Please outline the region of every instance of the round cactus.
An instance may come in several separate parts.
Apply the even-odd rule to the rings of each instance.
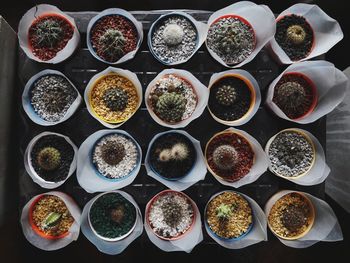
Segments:
[[[126,43],[126,40],[121,31],[111,28],[105,31],[101,36],[99,40],[99,43],[105,55],[109,58],[113,60],[115,60],[121,57],[124,53],[124,47]]]
[[[183,95],[175,93],[176,92],[173,92],[169,93],[163,93],[157,100],[155,109],[161,119],[168,122],[176,122],[181,121],[181,119],[186,109],[186,99]]]
[[[170,24],[166,26],[163,32],[163,38],[166,45],[170,46],[174,46],[179,45],[182,41],[184,36],[184,32],[182,27],[176,24]]]
[[[238,162],[239,161],[239,157],[237,152],[234,147],[233,147],[229,145],[221,145],[214,150],[213,155],[213,161],[214,163],[217,167],[218,168],[222,170],[229,170],[233,168]]]
[[[106,144],[104,144],[101,148],[102,154],[102,158],[107,164],[112,165],[116,165],[120,163],[124,157],[126,153],[123,144],[116,142],[110,142]]]
[[[182,218],[182,210],[180,206],[175,202],[170,202],[172,201],[168,202],[167,202],[162,205],[161,208],[164,219],[166,223],[167,224],[172,227],[176,227],[178,225]]]
[[[171,151],[171,155],[172,159],[181,161],[182,160],[186,159],[188,156],[188,152],[189,154],[188,148],[185,144],[181,143],[177,143],[172,147]]]
[[[234,104],[234,103],[237,99],[237,94],[236,90],[233,86],[229,85],[224,85],[220,87],[219,87],[215,95],[216,100],[222,105],[225,106],[230,106]]]
[[[163,162],[167,162],[168,161],[172,158],[171,151],[170,149],[164,149],[160,151],[159,156],[159,160]]]
[[[289,112],[295,112],[297,108],[303,107],[308,104],[309,99],[308,101],[307,95],[303,86],[297,82],[286,82],[277,88],[275,97],[277,105],[282,105],[284,109],[284,111]]]
[[[117,224],[121,224],[124,218],[125,214],[125,209],[123,205],[119,205],[116,207],[111,209],[110,212],[110,216],[112,221]]]
[[[218,33],[218,42],[220,43],[220,47],[219,47],[223,53],[228,54],[233,52],[237,49],[247,45],[246,41],[241,32],[237,28],[237,24],[241,22],[237,21],[231,24],[227,25],[226,25],[221,28]]]
[[[105,104],[110,110],[115,111],[121,111],[125,109],[127,105],[128,101],[128,95],[123,89],[115,87],[116,88],[112,88],[108,89],[104,92],[103,99]]]
[[[34,35],[34,39],[36,43],[39,47],[47,47],[51,48],[55,46],[63,39],[64,35],[64,33],[60,24],[59,21],[51,18],[46,18],[48,19],[44,19],[36,24]]]
[[[306,37],[306,33],[303,27],[299,25],[293,25],[289,27],[288,28],[286,33],[287,35],[287,39],[292,42],[292,43],[296,45],[300,44],[304,42]]]
[[[223,204],[222,202],[216,209],[216,215],[219,219],[224,220],[226,220],[230,218],[233,212],[231,206],[227,204]]]
[[[50,171],[54,170],[58,168],[61,162],[61,156],[60,151],[53,147],[44,147],[39,153],[37,157],[37,162],[38,164],[43,170]]]

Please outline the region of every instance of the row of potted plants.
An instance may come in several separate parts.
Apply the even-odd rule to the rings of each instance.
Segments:
[[[161,72],[149,83],[144,95],[147,108],[151,116],[158,124],[172,128],[182,128],[201,115],[206,107],[216,121],[229,126],[236,126],[244,124],[250,120],[258,110],[261,100],[260,87],[255,78],[247,71],[236,69],[213,74],[207,88],[188,71],[176,69],[166,69]],[[310,61],[293,65],[289,67],[271,83],[267,91],[266,104],[279,117],[298,123],[309,123],[314,121],[333,110],[344,98],[349,82],[345,75],[332,64],[325,61]],[[140,106],[143,98],[142,85],[135,74],[127,70],[110,67],[91,78],[84,92],[85,103],[90,114],[107,128],[117,128],[134,115]],[[48,126],[60,123],[71,117],[78,108],[82,100],[80,94],[69,79],[57,70],[44,70],[33,76],[27,83],[23,92],[22,99],[23,108],[29,117],[38,124]],[[322,76],[328,75],[333,81],[324,81]]]
[[[155,58],[166,65],[174,65],[183,63],[189,60],[204,42],[213,58],[225,66],[230,67],[240,66],[251,61],[266,44],[270,43],[271,49],[280,61],[287,64],[314,57],[326,52],[334,45],[342,39],[343,35],[337,22],[324,13],[319,7],[305,4],[297,4],[287,9],[275,19],[274,13],[266,6],[258,5],[248,1],[243,1],[231,5],[215,12],[209,17],[207,24],[197,21],[191,16],[183,12],[176,11],[161,16],[151,25],[148,35],[148,45]],[[79,34],[77,26],[73,18],[51,5],[39,5],[29,10],[20,21],[18,33],[21,47],[30,58],[40,62],[51,63],[57,63],[63,61],[73,54],[79,43]],[[122,9],[112,8],[103,11],[90,20],[87,30],[87,45],[92,55],[99,60],[109,64],[118,64],[133,58],[142,43],[143,37],[142,24],[130,13]],[[317,13],[318,17],[307,12],[311,7]],[[320,39],[319,34],[322,34],[322,42]]]
[[[145,159],[145,165],[148,175],[164,184],[169,188],[182,191],[199,181],[204,179],[208,169],[213,176],[221,183],[235,188],[255,181],[268,169],[276,175],[302,185],[312,185],[322,182],[328,175],[330,171],[325,161],[325,157],[322,147],[316,138],[309,132],[295,128],[285,129],[273,136],[267,143],[264,151],[259,143],[254,138],[244,131],[230,128],[214,135],[207,143],[203,155],[200,142],[184,131],[176,130],[159,133],[150,142]],[[53,189],[63,184],[74,172],[77,166],[77,178],[80,185],[88,192],[108,191],[122,188],[131,183],[136,177],[140,169],[142,157],[142,150],[136,140],[127,132],[120,130],[100,130],[89,136],[78,149],[68,137],[57,133],[45,132],[34,137],[28,145],[25,154],[25,168],[34,181],[44,188]]]
[[[41,239],[51,241],[46,245],[50,246],[64,239],[70,240],[67,244],[73,241],[70,237],[74,226],[81,227],[85,236],[98,247],[104,243],[115,246],[121,246],[123,250],[142,233],[144,224],[147,234],[153,243],[163,250],[162,242],[170,246],[179,240],[183,242],[192,235],[192,240],[186,246],[194,246],[201,242],[193,237],[202,231],[202,226],[200,213],[194,201],[184,193],[172,190],[165,190],[153,196],[146,206],[143,224],[140,210],[133,197],[122,191],[113,191],[101,193],[93,198],[85,206],[81,215],[76,213],[76,203],[68,196],[59,192],[50,192],[38,195],[27,204],[22,213],[22,226],[25,233],[32,232],[32,237],[26,236],[32,241],[33,235]],[[290,191],[282,191],[277,193],[269,199],[265,207],[265,214],[256,202],[244,194],[230,190],[226,190],[215,194],[208,200],[204,210],[204,227],[210,236],[221,245],[231,248],[240,248],[233,245],[240,240],[255,240],[252,244],[260,241],[267,240],[266,231],[267,226],[279,239],[292,241],[299,239],[307,235],[314,225],[318,225],[317,221],[321,215],[317,213],[313,197],[302,192]],[[259,228],[262,234],[258,234],[255,228]],[[48,247],[39,247],[49,251]],[[136,230],[138,234],[133,235]]]

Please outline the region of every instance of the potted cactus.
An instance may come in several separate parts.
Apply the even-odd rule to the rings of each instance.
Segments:
[[[248,140],[241,134],[237,131],[227,130],[226,131],[220,132],[214,135],[208,142],[205,149],[205,157],[209,171],[214,175],[228,182],[234,182],[239,180],[248,174],[254,163],[255,154]]]
[[[214,119],[223,124],[232,126],[241,125],[245,123],[251,119],[258,109],[261,99],[259,85],[252,75],[245,71],[241,70],[230,70],[222,72],[213,75],[210,81],[209,88],[209,92],[208,109]]]
[[[87,33],[87,46],[94,57],[106,63],[113,64],[121,63],[133,57],[141,44],[143,36],[142,29],[142,24],[137,21],[131,14],[124,10],[120,9],[112,9],[114,8],[105,10],[95,17],[90,20]]]
[[[243,61],[252,53],[255,48],[256,44],[256,40],[255,33],[252,27],[249,22],[242,17],[235,15],[226,15],[220,17],[213,21],[209,27],[208,33],[206,41],[207,48],[223,61],[223,62],[229,66],[241,63]]]
[[[74,171],[76,167],[76,156],[77,148],[68,137],[56,133],[44,132],[33,138],[29,144],[26,150],[25,166],[26,170],[35,182],[45,188],[53,188],[63,184]]]
[[[272,100],[282,111],[288,118],[295,120],[299,120],[306,117],[308,115],[314,110],[317,104],[318,96],[316,87],[312,81],[305,75],[299,72],[288,72],[283,75],[274,87],[273,97]]]
[[[276,21],[276,28],[275,39],[278,44],[292,61],[297,61],[306,58],[311,52],[315,44],[314,35],[313,29],[308,22],[303,16],[294,14],[290,14],[280,17]]]
[[[213,196],[207,204],[205,210],[205,223],[206,229],[216,237],[226,241],[232,241],[237,240],[247,235],[252,228],[253,224],[253,214],[252,209],[249,203],[241,194],[231,191],[223,191]]]

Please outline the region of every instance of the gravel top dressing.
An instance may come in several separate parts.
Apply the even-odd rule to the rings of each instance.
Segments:
[[[185,135],[177,133],[167,133],[157,138],[152,145],[150,151],[150,163],[152,168],[159,174],[163,177],[170,179],[177,179],[187,175],[191,170],[196,160],[196,152],[194,148],[193,144]]]
[[[313,31],[311,27],[304,17],[293,14],[284,17],[280,19],[276,23],[276,31],[275,38],[277,42],[285,52],[291,60],[295,61],[300,60],[308,56],[312,49],[314,41]]]
[[[218,80],[214,83],[210,89],[210,93],[208,105],[211,112],[217,117],[222,120],[229,121],[233,121],[237,120],[241,118],[247,113],[250,108],[252,101],[252,95],[250,89],[244,81],[236,77],[231,76],[227,76]]]
[[[127,234],[134,226],[136,219],[136,209],[132,203],[125,198],[119,193],[108,193],[99,197],[92,205],[90,209],[89,215],[91,224],[94,230],[100,235],[107,238],[112,238],[110,239],[121,237]]]
[[[34,145],[30,153],[31,163],[35,171],[40,177],[46,181],[53,182],[58,182],[62,181],[66,179],[69,173],[70,167],[74,157],[74,149],[63,137],[55,135],[45,135],[38,139]]]
[[[308,139],[302,134],[298,132],[294,131],[283,131],[276,136],[270,145],[268,152],[269,157],[271,165],[272,171],[280,175],[288,177],[294,177],[299,176],[307,172],[311,167],[313,163],[315,157],[314,148]]]
[[[195,27],[189,19],[185,17],[177,15],[172,15],[174,16],[166,17],[156,23],[155,28],[151,37],[151,47],[153,52],[159,59],[165,63],[173,63],[185,60],[189,58],[194,52],[196,48],[197,44],[198,35],[197,31]]]
[[[156,197],[156,200],[150,205],[148,217],[151,227],[156,234],[162,237],[170,239],[179,237],[184,234],[189,230],[192,225],[194,221],[194,209],[190,200],[185,196],[179,193],[171,192],[167,192]]]
[[[240,18],[229,16],[231,17],[226,17],[220,18],[209,27],[207,38],[207,46],[217,55],[228,65],[232,65],[237,64],[243,61],[251,54],[255,47],[255,35],[253,30],[251,26],[244,22]]]
[[[77,92],[67,79],[62,76],[58,75],[47,75],[41,77],[35,81],[32,88],[30,93],[31,97],[31,104],[34,110],[39,117],[47,121],[52,122],[56,122],[62,119],[65,115],[67,111],[78,96]]]
[[[229,239],[237,238],[241,236],[247,232],[250,228],[253,222],[252,215],[252,210],[248,202],[244,197],[239,194],[232,192],[227,191],[220,194],[213,198],[208,204],[206,212],[206,218],[209,228],[217,235],[222,238]]]
[[[313,221],[313,211],[311,206],[304,196],[297,193],[290,193],[285,195],[276,201],[276,202],[272,207],[268,216],[268,221],[271,228],[276,234],[282,237],[289,238],[297,237],[306,232]]]
[[[111,134],[103,137],[98,141],[94,147],[92,154],[92,159],[93,163],[100,174],[105,177],[111,179],[120,179],[129,175],[137,165],[139,154],[136,144],[133,140],[123,135],[119,134]]]

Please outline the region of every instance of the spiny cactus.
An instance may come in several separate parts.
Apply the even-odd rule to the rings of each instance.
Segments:
[[[304,158],[304,154],[302,148],[301,150],[300,146],[295,143],[286,140],[282,143],[284,144],[279,145],[279,150],[277,153],[278,160],[282,163],[280,164],[286,165],[291,168],[293,168],[297,165],[301,163]]]
[[[166,45],[170,46],[174,46],[179,45],[182,41],[184,36],[184,32],[182,27],[176,24],[170,24],[166,26],[163,32],[163,38]]]
[[[105,31],[102,35],[99,40],[99,44],[101,45],[103,52],[106,56],[112,60],[115,60],[121,57],[124,53],[124,47],[126,43],[126,40],[121,31],[111,28]]]
[[[229,85],[224,85],[220,87],[219,87],[215,95],[216,100],[222,105],[225,106],[230,106],[234,104],[234,103],[237,99],[237,95],[236,90],[233,86]]]
[[[188,152],[189,154],[188,148],[185,144],[181,143],[177,143],[172,147],[171,151],[171,155],[174,160],[176,160],[180,161],[186,159],[188,156]]]
[[[49,47],[51,48],[55,46],[62,40],[64,35],[63,30],[58,20],[51,18],[46,18],[39,21],[38,21],[33,29],[33,39],[38,46],[41,47]]]
[[[170,226],[172,227],[176,227],[180,221],[182,217],[182,210],[180,206],[175,202],[169,201],[171,202],[167,202],[162,205],[161,208],[165,222]]]
[[[116,165],[121,162],[124,157],[126,153],[123,144],[116,142],[109,142],[101,146],[102,157],[104,161],[108,164],[113,166]]]
[[[62,214],[55,212],[50,212],[45,218],[42,222],[41,224],[41,228],[45,230],[48,229],[55,227],[59,222],[62,216]]]
[[[226,204],[220,204],[216,209],[216,216],[221,220],[227,220],[232,216],[233,212],[232,207],[230,205]]]
[[[121,111],[125,109],[127,105],[128,101],[128,95],[123,89],[116,87],[108,89],[104,92],[103,99],[105,104],[110,110],[115,111]]]
[[[217,167],[218,168],[222,170],[229,170],[233,168],[238,162],[239,161],[239,157],[237,152],[234,147],[233,147],[229,145],[221,145],[214,150],[213,155],[213,161],[214,163]]]
[[[159,155],[159,159],[160,161],[165,162],[169,161],[172,157],[171,150],[169,149],[164,149],[160,151]]]
[[[294,232],[301,228],[302,227],[307,223],[307,216],[305,216],[305,212],[302,210],[307,209],[291,204],[290,203],[282,212],[281,221],[282,223],[289,231]]]
[[[275,93],[274,97],[276,104],[283,108],[283,111],[288,112],[295,112],[299,111],[300,108],[307,108],[308,106],[309,101],[306,93],[302,85],[301,85],[297,82],[287,82],[282,84],[282,85],[275,89],[276,95]]]
[[[305,39],[306,35],[306,33],[303,27],[299,25],[293,25],[289,27],[288,28],[286,33],[287,35],[287,39],[293,43],[293,44],[297,45],[303,43]]]
[[[220,48],[223,53],[228,54],[234,52],[236,48],[237,49],[247,45],[246,41],[239,29],[237,28],[237,24],[241,22],[237,21],[233,23],[228,25],[223,26],[218,32],[218,41],[220,44]]]
[[[110,216],[112,221],[118,224],[121,224],[124,218],[125,214],[125,210],[124,206],[120,205],[118,205],[118,206],[110,210]]]
[[[44,170],[50,171],[54,170],[59,167],[61,160],[61,156],[60,151],[53,147],[45,147],[38,153],[37,158],[37,162],[41,169],[42,168]]]
[[[176,92],[173,92],[169,93],[163,93],[157,100],[155,109],[161,119],[162,119],[169,122],[176,122],[180,121],[186,109],[186,99],[183,95],[175,93]]]

